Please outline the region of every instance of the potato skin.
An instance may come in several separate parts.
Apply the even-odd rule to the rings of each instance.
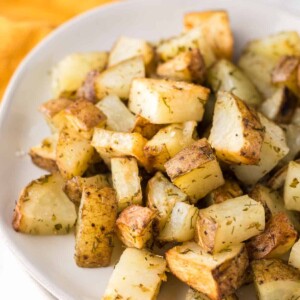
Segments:
[[[82,98],[89,101],[93,103],[97,103],[98,100],[96,94],[95,85],[95,81],[97,77],[100,73],[98,70],[91,70],[87,75],[82,85],[77,91],[77,96],[79,99],[83,99]]]
[[[297,67],[299,64],[299,58],[294,56],[293,56],[286,55],[282,56],[273,70],[272,75],[272,82],[274,83],[278,83],[283,82],[288,80],[292,73]]]
[[[67,107],[71,104],[73,103],[73,101],[67,98],[65,98],[59,97],[61,98],[53,99],[49,100],[45,102],[39,107],[39,111],[47,118],[51,118],[59,112]]]
[[[56,163],[56,160],[49,158],[45,158],[39,155],[32,150],[31,151],[30,149],[29,154],[33,163],[37,166],[48,171],[48,172],[53,173],[58,172],[58,167]]]

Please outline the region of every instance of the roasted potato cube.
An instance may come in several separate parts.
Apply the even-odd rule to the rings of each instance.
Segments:
[[[57,134],[53,134],[53,135],[42,140],[42,142],[38,145],[30,149],[29,154],[33,163],[37,166],[50,172],[50,173],[57,172],[58,168],[56,162],[56,147],[58,139],[58,135]]]
[[[221,203],[212,205],[207,208],[199,210],[198,218],[196,223],[195,238],[199,245],[209,253],[216,253],[225,250],[233,244],[238,244],[264,231],[265,225],[265,212],[262,204],[252,199],[247,195],[245,195],[240,197],[234,198]]]
[[[177,202],[188,202],[188,198],[186,194],[181,191],[180,189],[175,186],[161,173],[157,172],[148,182],[146,190],[147,200],[147,206],[156,212],[156,230],[159,232],[164,228],[168,219],[171,214],[173,208]]]
[[[195,227],[198,214],[198,209],[192,205],[182,202],[177,202],[173,208],[170,216],[165,226],[162,230],[157,238],[159,241],[166,242],[183,242],[187,241],[192,240],[195,234]]]
[[[111,164],[112,180],[113,186],[116,192],[118,204],[118,210],[121,211],[128,206],[132,204],[142,204],[142,195],[141,186],[137,161],[135,158],[131,157],[131,158],[124,157],[122,158],[111,158]]]
[[[75,176],[81,176],[86,170],[93,156],[94,152],[94,148],[91,146],[89,141],[84,138],[78,133],[74,130],[69,129],[65,128],[60,132],[57,144],[56,151],[56,162],[59,170],[62,175],[65,179],[69,179]]]
[[[144,79],[135,79],[132,84],[128,106],[131,111],[142,116],[152,123],[157,124],[180,123],[188,121],[201,121],[203,116],[205,104],[209,94],[209,90],[201,86],[189,83],[176,81],[170,81],[159,79],[152,79],[146,78]]]
[[[294,244],[297,238],[297,232],[286,214],[281,212],[274,215],[269,221],[266,225],[265,231],[258,235],[251,238],[246,244],[248,252],[250,258],[254,259],[271,258],[280,258],[284,254],[290,250]]]
[[[132,248],[128,248],[124,250],[119,261],[115,267],[103,297],[102,300],[123,299],[142,300],[155,300],[159,292],[161,282],[166,280],[165,270],[166,272],[166,261],[161,257],[153,254],[145,249],[141,250]]]
[[[117,215],[117,203],[114,189],[107,187],[101,189],[94,186],[83,187],[82,197],[79,210],[79,214],[76,227],[75,254],[75,258],[76,264],[80,267],[104,267],[109,265],[113,247],[113,235],[115,223]]]
[[[102,174],[97,174],[97,175],[89,177],[83,178],[85,177],[76,176],[71,179],[67,180],[63,188],[64,191],[72,202],[77,205],[79,205],[81,200],[83,188],[85,187],[92,186],[99,188],[99,189],[110,186],[108,179],[108,175]]]
[[[262,97],[253,84],[241,70],[231,62],[224,59],[222,59],[217,62],[209,69],[208,73],[207,80],[213,91],[216,93],[220,91],[224,91],[229,92],[233,94],[244,101],[247,105],[255,107],[259,106],[263,100]]]
[[[57,172],[56,174],[46,175],[38,179],[33,181],[25,187],[21,193],[14,212],[13,224],[14,230],[24,233],[38,235],[65,234],[70,232],[74,225],[77,217],[75,207],[62,190],[64,182],[62,177]]]
[[[74,53],[67,56],[63,59],[53,68],[52,73],[52,88],[54,96],[58,97],[63,94],[66,95],[70,95],[75,94],[77,89],[80,87],[89,71],[96,69],[102,71],[105,67],[107,63],[108,56],[106,52],[91,52],[87,53]]]
[[[299,270],[300,270],[300,240],[298,240],[293,246],[291,250],[288,263]]]
[[[187,242],[175,247],[166,252],[166,260],[171,271],[174,275],[194,289],[208,296],[212,300],[220,300],[229,295],[235,292],[235,290],[241,286],[243,275],[248,265],[248,256],[245,246],[242,244],[232,246],[226,251],[218,253],[213,256],[211,254],[207,254],[203,248],[193,242]]]
[[[95,86],[95,82],[100,73],[98,70],[92,70],[88,72],[81,86],[77,91],[76,96],[76,98],[80,99],[84,99],[91,102],[92,103],[97,103],[99,99],[97,99],[96,91]]]
[[[186,29],[189,30],[196,27],[200,27],[203,36],[207,42],[208,42],[217,58],[225,58],[230,60],[232,58],[234,41],[232,31],[231,32],[229,17],[227,12],[222,10],[216,10],[214,11],[207,11],[193,12],[185,14],[184,19],[184,24]]]
[[[210,300],[210,298],[206,296],[206,295],[191,288],[189,288],[186,296],[185,300]],[[231,294],[233,295],[226,296],[221,299],[223,300],[238,300],[238,298],[235,294]]]
[[[140,78],[145,77],[145,68],[143,59],[140,55],[121,62],[115,65],[110,67],[96,77],[95,82],[96,95],[99,100],[110,94],[116,95],[122,99],[128,99],[130,90],[131,84],[134,78]]]
[[[218,92],[217,99],[214,110],[213,121],[212,127],[210,132],[209,141],[212,147],[216,150],[216,154],[218,158],[228,163],[237,164],[255,165],[259,162],[260,154],[264,136],[264,129],[256,112],[247,106],[242,100],[230,93],[224,92]]]
[[[119,132],[130,132],[134,125],[135,121],[135,116],[130,112],[126,106],[117,96],[113,95],[107,96],[97,103],[96,107],[97,107],[105,114],[107,118],[106,123],[106,129]]]
[[[300,149],[300,125],[292,124],[283,124],[285,125],[281,125],[281,127],[284,131],[285,132],[286,142],[289,149],[289,151],[285,157],[280,161],[281,165],[283,163],[288,163],[292,160],[294,160],[297,156],[299,159]]]
[[[52,117],[47,120],[52,133],[54,133],[52,134],[58,133],[63,129],[72,127],[66,116],[66,112],[65,109],[63,109]]]
[[[135,132],[139,133],[144,137],[147,139],[151,139],[164,125],[157,124],[153,124],[146,119],[139,115],[137,115],[135,119],[134,124],[131,130],[131,132]]]
[[[71,104],[73,103],[73,101],[69,99],[61,97],[61,98],[52,99],[45,102],[39,107],[39,111],[42,113],[46,120],[47,121],[52,118],[58,113],[66,108]]]
[[[176,56],[172,59],[159,65],[156,71],[157,75],[162,78],[169,79],[177,81],[185,81],[190,82],[203,83],[205,78],[206,73],[206,69],[204,61],[199,49],[192,49],[192,50],[181,53]]]
[[[296,269],[286,264],[282,261],[278,259],[263,259],[261,260],[256,260],[251,263],[251,265],[254,275],[254,283],[259,300],[271,300],[296,299],[300,296],[299,292],[300,286],[300,272]]]
[[[266,118],[261,114],[259,114],[260,122],[265,128],[265,135],[259,158],[260,160],[257,165],[249,165],[231,166],[235,174],[239,180],[246,184],[250,185],[254,184],[265,175],[274,168],[281,159],[289,152],[289,148],[287,147],[286,140],[283,130],[278,126],[274,123]]]
[[[152,230],[152,224],[155,217],[155,212],[148,208],[136,205],[131,205],[123,210],[118,218],[116,222],[116,233],[119,238],[127,247],[131,247],[141,249],[146,247],[149,243],[151,243],[153,231]]]
[[[168,160],[176,155],[180,151],[194,142],[194,138],[196,130],[197,122],[193,121],[177,124],[172,124],[159,130],[156,134],[151,140],[147,142],[144,148],[144,153],[148,158],[152,166],[157,169],[164,171],[164,165]]]
[[[291,161],[288,166],[288,169],[285,183],[284,188],[284,197],[285,207],[289,210],[291,210],[300,211],[300,163],[295,162]]]
[[[205,196],[210,192],[225,183],[224,182],[222,172],[211,147],[205,138],[197,141],[182,150],[166,163],[165,166],[166,171],[172,182],[190,197],[191,202],[194,203]]]

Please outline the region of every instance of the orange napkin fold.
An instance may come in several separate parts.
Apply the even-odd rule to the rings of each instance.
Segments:
[[[0,89],[0,103],[6,87],[15,69],[27,53],[42,39],[51,31],[65,21],[82,12],[105,3],[113,2],[110,0],[32,0],[0,0]]]

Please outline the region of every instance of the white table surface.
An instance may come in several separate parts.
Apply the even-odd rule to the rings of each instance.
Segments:
[[[40,300],[53,300],[57,299],[54,297],[36,282],[23,268],[23,267],[16,259],[7,247],[7,246],[0,242],[0,299],[11,300],[21,299]],[[284,9],[300,16],[300,0],[260,0],[273,6],[278,6]],[[238,2],[243,0],[237,0]]]

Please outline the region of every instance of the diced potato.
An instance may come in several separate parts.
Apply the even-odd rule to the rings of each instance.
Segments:
[[[282,261],[278,259],[264,259],[260,260],[256,260],[251,263],[252,268],[254,275],[254,283],[259,300],[270,300],[297,299],[300,295],[299,291],[300,287],[300,272],[296,269],[291,266],[289,266]]]
[[[288,169],[285,183],[284,188],[284,197],[285,207],[289,210],[293,210],[300,211],[300,163],[299,163],[292,161],[288,164]]]
[[[285,132],[287,147],[288,145],[289,150],[288,154],[279,162],[281,163],[287,163],[292,160],[293,160],[297,157],[299,157],[300,151],[300,125],[290,124],[286,124],[288,125],[281,125],[281,127]]]
[[[218,158],[228,163],[239,164],[254,165],[259,162],[261,149],[263,144],[264,134],[264,129],[256,112],[247,106],[242,100],[230,93],[224,92],[219,92],[217,96],[217,100],[215,105],[213,119],[213,124],[210,132],[209,141],[212,147],[216,150],[216,154]]]
[[[76,231],[75,252],[75,258],[76,264],[80,267],[104,267],[109,265],[111,257],[113,245],[113,235],[115,223],[117,215],[117,204],[114,189],[106,187],[100,189],[94,186],[84,187],[82,194],[82,197],[80,205]]]
[[[183,242],[188,241],[193,239],[195,232],[195,227],[198,214],[198,209],[192,205],[182,202],[177,202],[173,208],[170,216],[163,229],[160,233],[157,239],[163,242]]]
[[[96,77],[95,82],[96,95],[99,100],[110,94],[116,95],[122,99],[128,99],[130,89],[133,79],[137,78],[141,78],[145,77],[145,68],[143,58],[140,56],[138,56],[121,62],[107,69]]]
[[[191,288],[189,288],[189,289],[186,296],[185,300],[210,300],[210,298],[206,296],[206,295]],[[226,296],[221,299],[223,300],[238,300],[238,298],[235,294],[231,294],[233,295]]]
[[[96,91],[95,86],[96,78],[99,76],[100,72],[99,70],[92,70],[87,73],[87,74],[84,81],[79,89],[77,90],[76,97],[80,99],[84,99],[89,101],[92,103],[97,103],[99,99],[97,99]]]
[[[267,182],[267,186],[273,190],[278,190],[282,188],[284,184],[286,177],[288,166],[288,164],[285,164],[280,168],[273,174],[272,175]]]
[[[112,157],[117,157],[132,156],[136,158],[141,165],[147,168],[148,166],[148,161],[144,154],[143,149],[147,141],[141,134],[137,133],[131,133],[115,132],[99,128],[95,128],[93,137],[92,142],[92,146],[96,148],[101,157],[108,163]]]
[[[131,247],[140,249],[144,248],[151,243],[153,231],[152,230],[152,224],[155,217],[155,212],[148,208],[136,205],[131,205],[123,210],[118,218],[116,222],[116,231],[119,238],[127,247]]]
[[[226,251],[221,252],[214,255],[208,254],[200,246],[193,242],[187,242],[182,245],[174,247],[166,252],[166,260],[171,271],[174,275],[194,289],[208,296],[212,300],[219,300],[235,292],[235,290],[241,286],[243,275],[248,265],[248,257],[246,249],[243,244],[232,246]]]
[[[83,178],[85,177],[76,176],[66,181],[64,186],[63,189],[71,201],[77,205],[79,205],[81,200],[83,188],[85,187],[92,186],[99,188],[99,189],[110,186],[108,179],[108,175],[102,174],[97,174],[97,175],[89,177]]]
[[[97,103],[96,107],[97,107],[105,114],[107,118],[106,123],[106,129],[119,132],[130,132],[134,125],[135,121],[135,116],[130,112],[126,106],[117,96],[113,95],[107,96]]]
[[[161,282],[166,280],[165,270],[166,272],[166,261],[161,257],[153,254],[147,250],[142,250],[131,248],[124,249],[124,251],[118,263],[115,267],[112,275],[110,279],[102,300],[123,299],[142,300],[155,300],[159,292]]]
[[[141,135],[147,139],[151,139],[164,125],[156,124],[154,124],[150,122],[146,119],[139,115],[137,115],[135,119],[135,121],[131,131],[134,132],[140,133]]]
[[[177,124],[172,124],[159,130],[156,134],[151,140],[147,142],[144,148],[144,154],[148,157],[151,164],[155,168],[164,171],[164,165],[168,160],[176,155],[180,151],[194,142],[194,138],[196,130],[197,122],[193,121]]]
[[[255,107],[259,106],[263,100],[262,97],[253,84],[241,70],[235,65],[231,62],[222,58],[209,69],[207,79],[209,84],[212,88],[215,93],[222,91],[230,92],[244,101],[247,105]]]
[[[261,178],[274,168],[281,159],[289,152],[289,148],[287,147],[284,133],[282,129],[274,123],[263,116],[264,115],[259,114],[260,122],[265,128],[265,135],[259,158],[260,158],[258,165],[247,165],[233,166],[231,167],[238,179],[244,183],[249,185],[254,184]]]
[[[58,139],[58,135],[57,134],[53,134],[53,135],[42,140],[42,142],[38,145],[31,148],[30,149],[29,154],[33,163],[39,167],[48,171],[52,173],[58,171],[58,168],[56,162],[56,147]]]
[[[132,204],[142,204],[142,194],[138,166],[137,161],[134,157],[128,158],[125,157],[121,158],[111,158],[111,164],[112,180],[113,186],[116,192],[118,204],[118,211],[121,211],[128,206]]]
[[[189,196],[192,203],[194,203],[205,196],[210,192],[225,183],[224,182],[222,172],[211,147],[205,138],[197,141],[182,150],[165,164],[165,168],[168,175],[171,179],[173,183]]]
[[[66,116],[66,112],[65,109],[63,109],[52,117],[48,119],[48,124],[53,134],[58,133],[63,129],[72,127]]]
[[[291,250],[288,263],[299,270],[300,270],[300,240],[298,240],[293,246]]]
[[[279,258],[290,250],[294,244],[297,238],[297,232],[286,214],[282,212],[276,214],[271,218],[267,224],[264,232],[256,236],[251,238],[246,244],[249,256],[253,259],[272,258]]]
[[[14,212],[13,224],[14,230],[24,233],[38,235],[65,234],[70,232],[74,225],[77,217],[75,207],[62,190],[64,182],[62,177],[57,172],[56,174],[46,175],[38,179],[33,181],[25,187],[21,193]]]
[[[227,12],[223,10],[216,10],[212,11],[205,11],[193,12],[185,14],[184,19],[184,24],[186,29],[189,30],[196,27],[200,27],[201,30],[204,37],[212,48],[213,51],[218,58],[225,58],[230,60],[232,58],[234,41],[232,31],[231,32],[229,17]]]
[[[157,124],[180,123],[188,121],[201,121],[204,113],[204,106],[209,95],[209,91],[207,88],[189,83],[176,81],[170,81],[159,79],[146,79],[135,79],[132,84],[128,106],[131,111],[147,119],[152,123]]]
[[[187,202],[188,198],[186,194],[181,191],[180,189],[175,186],[161,173],[157,172],[148,182],[146,191],[147,199],[147,206],[156,212],[156,223],[157,221],[156,230],[159,232],[165,227],[166,223],[170,216],[174,206],[178,202]]]
[[[247,195],[227,200],[219,204],[215,204],[204,209],[200,208],[196,225],[195,237],[199,245],[209,253],[216,253],[228,248],[229,247],[234,244],[238,244],[264,231],[265,225],[265,212],[262,204],[252,199]]]
[[[63,94],[66,95],[71,95],[75,93],[77,89],[81,86],[88,72],[94,69],[101,71],[104,69],[107,63],[108,56],[106,52],[91,52],[87,53],[74,53],[67,56],[63,59],[56,65],[52,71],[52,88],[54,96],[58,97]]]
[[[65,128],[60,132],[57,144],[56,153],[56,162],[59,170],[62,175],[65,179],[69,179],[75,176],[81,176],[86,170],[93,156],[94,152],[94,148],[90,144],[90,142],[84,138],[78,133],[74,130],[69,129]]]
[[[69,99],[61,97],[60,98],[52,99],[45,102],[39,107],[39,111],[42,113],[46,120],[47,121],[52,118],[58,113],[73,103],[73,101]]]
[[[176,56],[170,60],[159,65],[157,68],[156,72],[158,76],[163,78],[168,79],[179,81],[185,81],[190,82],[203,83],[204,79],[205,79],[206,69],[204,61],[199,49],[192,49],[192,50],[181,53]]]

